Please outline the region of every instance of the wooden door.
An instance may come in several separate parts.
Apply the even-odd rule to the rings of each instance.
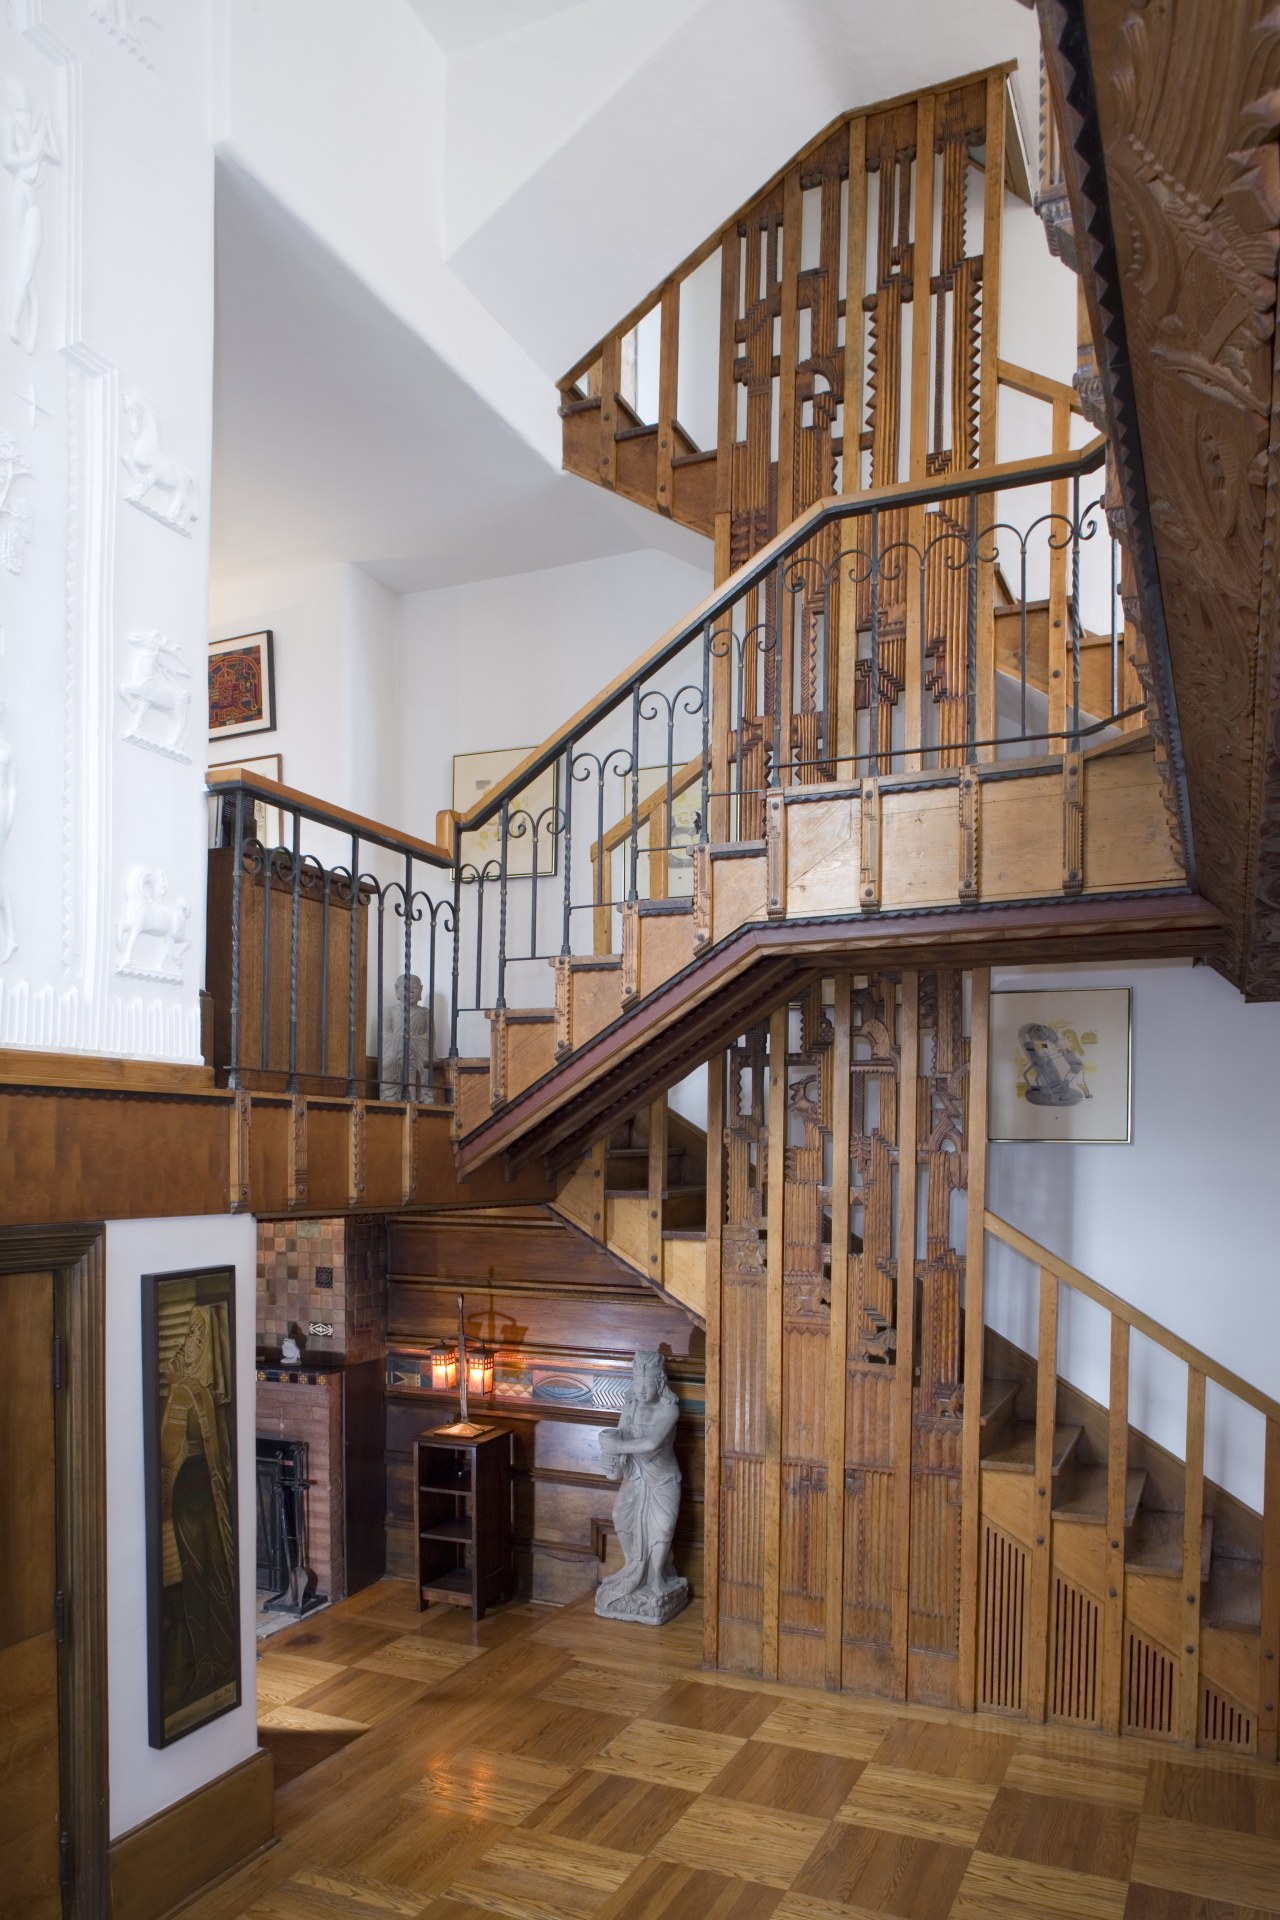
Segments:
[[[0,1912],[37,1920],[56,1920],[61,1911],[58,1856],[60,1819],[57,1649],[54,1628],[54,1596],[57,1582],[55,1436],[53,1368],[54,1282],[51,1272],[0,1274],[0,1321],[5,1333],[5,1383],[0,1398],[0,1655]]]

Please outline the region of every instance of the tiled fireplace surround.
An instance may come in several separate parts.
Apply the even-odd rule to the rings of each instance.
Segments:
[[[308,1558],[321,1593],[335,1599],[345,1593],[343,1451],[343,1366],[382,1357],[386,1339],[386,1264],[384,1223],[379,1217],[260,1222],[258,1236],[256,1432],[259,1436],[304,1441],[308,1448]],[[278,1363],[282,1340],[291,1330],[303,1352],[300,1367],[283,1370]],[[332,1326],[332,1333],[310,1333],[311,1325]]]

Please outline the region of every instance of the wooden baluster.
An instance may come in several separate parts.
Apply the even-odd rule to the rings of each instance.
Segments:
[[[1035,1451],[1032,1512],[1032,1546],[1030,1574],[1027,1715],[1031,1721],[1043,1721],[1046,1716],[1052,1575],[1051,1555],[1054,1439],[1056,1419],[1058,1284],[1057,1276],[1043,1267],[1040,1273],[1037,1360]]]
[[[934,134],[937,97],[928,93],[920,99],[917,110],[910,386],[910,412],[908,478],[920,485],[928,477],[930,370],[933,304],[933,222],[935,174]],[[885,561],[889,572],[905,574],[904,741],[910,751],[923,740],[923,692],[921,648],[924,613],[924,584],[915,555],[923,551],[926,535],[925,509],[916,506],[905,516],[894,516],[894,538],[906,540],[907,547]],[[922,763],[918,753],[909,751],[902,764],[906,771],[918,770]],[[887,736],[892,728],[889,709],[881,716]],[[886,756],[876,770],[893,771],[893,761]]]
[[[762,1672],[765,1679],[777,1679],[779,1650],[783,1299],[785,1159],[787,1115],[787,1060],[789,1009],[785,1004],[771,1016],[769,1024],[769,1053],[766,1278],[765,1429],[763,1543]]]
[[[599,447],[600,483],[611,490],[616,486],[617,464],[617,397],[621,379],[621,336],[615,333],[604,344],[601,362],[601,383],[599,427],[600,435]]]
[[[844,971],[835,977],[832,1071],[830,1323],[828,1335],[825,1674],[827,1688],[839,1690],[842,1683],[844,1592],[844,1551],[846,1418],[848,1398],[848,1341],[851,1150],[851,976]]]
[[[891,1634],[894,1694],[901,1699],[907,1697],[910,1564],[910,1535],[915,1348],[915,1287],[918,1149],[917,1120],[919,1090],[919,973],[912,971],[903,974],[899,1020],[900,1065],[898,1130],[897,1339],[892,1423],[893,1509],[891,1593]]]
[[[665,1092],[648,1108],[648,1276],[659,1285],[663,1282],[663,1226],[664,1194],[667,1183],[668,1139],[668,1113],[667,1100]]]
[[[967,1248],[965,1258],[964,1386],[961,1483],[961,1557],[959,1647],[959,1705],[971,1711],[976,1706],[981,1473],[980,1462],[984,1348],[985,1191],[987,1128],[990,971],[984,968],[973,972],[968,1098]]]
[[[982,288],[982,345],[979,385],[978,463],[983,469],[997,460],[1000,284],[1005,162],[1005,74],[993,71],[987,81]],[[976,734],[979,740],[993,740],[996,729],[996,679],[994,602],[995,566],[979,564],[977,606]],[[997,517],[996,496],[987,493],[970,510],[977,515],[978,550]],[[995,759],[994,745],[979,749],[979,760]]]
[[[1125,1576],[1125,1517],[1127,1505],[1129,1325],[1118,1316],[1110,1316],[1110,1380],[1108,1434],[1106,1544],[1104,1552],[1104,1587],[1102,1655],[1102,1729],[1114,1735],[1120,1732],[1123,1687]]]
[[[725,1054],[716,1052],[707,1063],[706,1247],[705,1315],[706,1323],[705,1367],[703,1645],[703,1664],[714,1669],[718,1664],[721,1453],[721,1273],[725,1146]]]
[[[1184,1513],[1179,1641],[1178,1737],[1184,1745],[1197,1744],[1200,1713],[1200,1665],[1201,1569],[1204,1493],[1205,1374],[1191,1365],[1188,1369]]]
[[[678,396],[679,310],[680,285],[673,279],[665,287],[661,298],[657,462],[657,503],[659,512],[670,517],[674,502],[673,460],[675,451]]]
[[[738,355],[736,332],[739,295],[740,238],[736,225],[725,235],[721,255],[721,275],[714,579],[718,586],[733,572],[732,539],[732,478],[736,439],[738,385],[735,372]],[[708,812],[709,840],[722,842],[730,838],[729,772],[733,693],[731,651],[720,638],[711,665],[712,709],[711,740],[711,796]],[[733,623],[725,615],[716,626],[729,627]]]
[[[1262,1535],[1261,1614],[1260,1631],[1259,1676],[1258,1758],[1273,1762],[1277,1761],[1280,1723],[1280,1545],[1280,1420],[1266,1419]]]

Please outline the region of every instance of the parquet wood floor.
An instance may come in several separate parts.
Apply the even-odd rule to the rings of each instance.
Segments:
[[[416,1614],[409,1586],[387,1582],[263,1644],[258,1668],[260,1727],[277,1760],[277,1845],[185,1910],[184,1920],[494,1920],[1064,1920],[1280,1920],[1280,1768],[1133,1742],[794,1689],[700,1670],[701,1620],[696,1605],[660,1633],[596,1620],[588,1601],[557,1612],[514,1603],[477,1625],[453,1609]]]

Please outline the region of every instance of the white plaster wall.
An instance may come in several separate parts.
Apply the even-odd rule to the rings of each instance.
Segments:
[[[1275,1204],[1277,1152],[1274,1088],[1280,1083],[1280,1005],[1249,1005],[1212,970],[1175,961],[1127,966],[993,970],[992,986],[1128,986],[1132,989],[1133,1125],[1130,1145],[1002,1144],[990,1148],[988,1202],[990,1209],[1263,1391],[1280,1398],[1280,1294],[1276,1286]],[[1208,1475],[1260,1509],[1263,1418],[1210,1387],[1207,1416],[1206,1465]],[[1132,1345],[1130,1414],[1133,1424],[1178,1456],[1184,1452],[1186,1369],[1135,1334]],[[1036,1347],[1035,1272],[1017,1256],[990,1238],[987,1242],[988,1321],[1031,1353]],[[1106,1317],[1099,1308],[1069,1298],[1063,1288],[1058,1364],[1064,1376],[1104,1405],[1108,1399]]]
[[[13,803],[0,806],[0,993],[0,1044],[73,1049],[177,1060],[199,1059],[199,993],[204,915],[202,747],[212,348],[212,156],[209,127],[209,0],[160,0],[130,28],[94,0],[12,0],[0,29],[0,58],[9,88],[0,110],[9,169],[0,253],[0,435],[8,436],[0,524],[0,748]],[[177,707],[151,707],[131,738],[132,713],[118,690],[142,677],[136,633],[162,633],[174,647],[169,689],[192,694],[185,728]],[[175,915],[176,941],[146,933],[127,957],[119,933],[130,894],[145,885],[153,905]],[[158,422],[158,444],[131,477],[121,457],[138,452],[123,405],[133,391],[144,395]],[[37,305],[13,328],[26,244],[38,237]],[[14,157],[43,123],[43,162],[31,166]]]
[[[257,0],[222,0],[219,10],[217,138],[220,147],[331,247],[397,316],[416,331],[554,467],[559,467],[560,435],[554,391],[521,347],[443,263],[442,213],[446,59],[404,0]]]
[[[244,1215],[108,1222],[106,1229],[107,1600],[110,1830],[113,1839],[249,1757],[257,1748],[254,1613],[255,1602],[254,1355],[256,1264],[256,1222]],[[142,1275],[224,1264],[236,1269],[236,1321],[237,1443],[242,1705],[162,1750],[150,1747],[148,1736],[145,1486],[142,1432]]]
[[[687,614],[711,588],[710,562],[705,570],[666,554],[650,550],[403,597],[400,618],[400,712],[403,816],[433,833],[436,810],[452,805],[452,755],[499,747],[533,747]]]
[[[336,565],[213,583],[208,621],[212,640],[269,628],[273,634],[278,725],[272,732],[210,742],[211,762],[280,753],[284,783],[390,825],[419,830],[400,818],[398,702],[398,599],[356,565]]]

